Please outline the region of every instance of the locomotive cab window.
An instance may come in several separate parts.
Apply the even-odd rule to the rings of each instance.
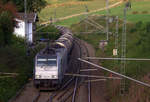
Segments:
[[[47,58],[41,57],[43,58],[39,57],[37,59],[37,65],[40,66],[57,66],[57,61],[56,57],[54,58]]]

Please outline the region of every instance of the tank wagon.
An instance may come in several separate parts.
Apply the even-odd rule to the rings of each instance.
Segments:
[[[62,34],[59,39],[56,40],[52,45],[47,47],[43,49],[38,53],[36,54],[35,59],[34,77],[34,84],[37,88],[44,89],[48,89],[53,90],[57,89],[61,86],[63,78],[64,78],[64,74],[66,71],[68,67],[68,57],[71,51],[73,44],[73,40],[74,42],[73,36],[70,30],[67,28],[59,26],[56,26],[56,28],[60,30],[61,34]]]

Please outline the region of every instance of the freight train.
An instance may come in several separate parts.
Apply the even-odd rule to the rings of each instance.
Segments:
[[[74,39],[72,33],[68,28],[60,26],[56,26],[57,29],[61,32],[61,36],[50,46],[48,46],[40,51],[40,52],[36,54],[35,59],[35,65],[33,73],[34,75],[34,84],[37,88],[42,89],[46,89],[55,90],[59,88],[62,84],[63,78],[64,78],[64,74],[66,71],[68,67],[68,58],[72,48]]]

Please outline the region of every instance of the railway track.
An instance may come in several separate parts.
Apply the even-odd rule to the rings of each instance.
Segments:
[[[67,85],[65,85],[57,92],[52,93],[49,97],[49,99],[45,102],[77,102],[76,100],[78,92],[80,86],[84,84],[84,80],[83,82],[82,79],[78,77],[73,77],[65,84]],[[79,57],[89,57],[89,55],[88,48],[79,40],[81,39],[75,38],[75,43],[78,47],[79,50],[80,48],[79,53]],[[92,102],[90,101],[91,99],[91,85],[89,80],[88,85],[86,85],[88,90],[88,102]],[[81,62],[77,61],[77,60],[78,59],[74,59],[76,60],[78,64],[76,67],[78,68],[77,72],[75,73],[80,73],[80,69],[84,66],[83,62],[81,65]]]
[[[82,78],[78,77],[71,77],[68,81],[67,80],[58,91],[54,91],[46,92],[39,91],[34,88],[33,83],[26,87],[25,88],[20,94],[18,99],[18,96],[17,99],[16,99],[10,102],[72,102],[70,101],[74,102],[78,102],[76,100],[78,92],[79,92],[79,88],[82,84],[83,86],[84,81],[82,81]],[[78,51],[78,56],[75,55],[76,59],[75,57],[74,60],[72,64],[73,64],[74,68],[74,69],[78,68],[76,71],[76,73],[80,73],[80,69],[85,66],[84,65],[84,64],[78,61],[77,58],[80,57],[80,58],[85,57],[89,57],[89,54],[88,49],[80,39],[76,38],[75,39],[76,49],[79,49],[75,51]],[[89,94],[91,93],[90,90],[90,83],[89,81],[87,86],[88,92],[88,100],[90,100],[91,95]],[[34,91],[34,92],[32,91],[33,89]],[[61,30],[63,30],[62,28]],[[87,101],[89,102],[91,101]],[[77,64],[74,64],[75,63]],[[31,94],[33,95],[30,95]]]
[[[78,77],[72,77],[60,90],[59,92],[55,92],[52,94],[51,94],[49,98],[46,102],[64,102],[68,101],[68,99],[72,97],[72,101],[73,102],[75,102],[73,100],[75,100],[76,93],[78,82]],[[79,50],[80,48],[79,57],[81,57],[81,47],[79,43],[76,42],[79,42],[75,40],[75,43],[78,47]],[[80,62],[77,62],[76,64],[76,67],[80,67],[80,64],[77,64],[78,63]],[[79,68],[77,71],[77,74],[80,70]],[[77,61],[77,58],[73,59],[76,61]]]
[[[89,54],[88,49],[85,45],[80,39],[76,38],[75,37],[76,42],[79,47],[80,51],[80,58],[85,57],[89,57]],[[78,89],[80,85],[82,85],[84,81],[82,81],[82,79],[78,77],[76,77],[75,85],[73,94],[72,98],[72,102],[76,102],[75,98],[76,100],[75,96],[76,98],[77,90]],[[91,83],[92,82],[88,81],[88,86],[87,84],[88,92],[88,102],[91,102]],[[82,64],[84,63],[79,62],[80,66],[80,68],[79,67],[77,73],[79,74],[80,73],[80,69],[86,65]],[[87,65],[87,68],[89,68],[89,65]],[[89,72],[88,74],[90,74]]]

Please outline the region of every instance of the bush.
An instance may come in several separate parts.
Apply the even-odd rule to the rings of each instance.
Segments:
[[[0,45],[2,46],[7,45],[11,43],[13,30],[14,29],[13,22],[11,19],[11,15],[6,11],[3,11],[0,15],[0,37],[1,41]]]
[[[52,25],[49,25],[45,27],[39,31],[38,32],[36,39],[39,40],[37,39],[43,38],[53,40],[55,40],[59,38],[60,34],[59,30]]]
[[[138,11],[133,11],[132,14],[138,14]]]
[[[148,11],[142,11],[142,14],[148,14]]]
[[[150,31],[150,22],[147,22],[146,25],[146,32],[149,33]]]

